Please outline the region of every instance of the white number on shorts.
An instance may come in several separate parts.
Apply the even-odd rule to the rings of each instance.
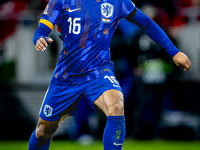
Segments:
[[[103,78],[106,79],[106,78],[110,80],[111,84],[112,82],[114,87],[114,83],[118,85],[119,85],[118,81],[116,80],[115,76],[110,76],[107,75]]]

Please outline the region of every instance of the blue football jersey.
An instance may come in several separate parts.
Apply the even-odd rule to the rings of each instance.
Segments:
[[[66,82],[75,83],[79,83],[83,81],[88,81],[97,77],[103,74],[107,71],[113,71],[113,63],[111,62],[110,45],[114,32],[118,24],[120,19],[125,17],[132,12],[135,8],[135,6],[131,0],[50,0],[45,10],[39,23],[47,26],[51,31],[57,23],[59,29],[59,33],[63,42],[63,48],[60,54],[59,59],[57,64],[53,75],[52,82],[61,84]]]

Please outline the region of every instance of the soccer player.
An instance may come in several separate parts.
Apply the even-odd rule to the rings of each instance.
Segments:
[[[44,51],[49,43],[53,42],[52,38],[47,38],[49,34],[55,25],[58,24],[61,38],[63,41],[63,49],[60,54],[59,59],[49,86],[43,101],[40,111],[39,119],[36,128],[30,137],[29,146],[29,150],[48,150],[50,143],[50,139],[53,134],[66,116],[71,115],[75,116],[79,101],[84,97],[91,106],[91,107],[100,109],[107,115],[107,122],[103,136],[103,142],[104,150],[121,150],[125,137],[125,122],[124,111],[123,92],[114,74],[113,64],[111,61],[110,48],[109,48],[112,37],[120,19],[125,18],[142,28],[152,39],[166,50],[173,59],[176,65],[183,67],[185,71],[189,70],[191,63],[187,56],[179,51],[173,44],[161,28],[137,8],[135,6],[131,0],[73,0],[50,0],[39,22],[39,26],[34,35],[33,40],[36,51]]]

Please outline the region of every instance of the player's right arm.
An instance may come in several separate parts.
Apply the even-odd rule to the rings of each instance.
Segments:
[[[34,36],[33,37],[33,43],[35,44],[35,48],[38,52],[39,50],[43,51],[47,49],[45,48],[49,45],[47,44],[53,42],[54,41],[50,38],[48,38],[49,33],[51,32],[54,26],[57,22],[58,21],[62,11],[62,1],[60,0],[50,0],[39,22],[39,25],[35,32]]]

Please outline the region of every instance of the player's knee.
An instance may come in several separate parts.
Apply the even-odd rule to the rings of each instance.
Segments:
[[[47,132],[44,131],[46,130],[39,128],[36,130],[36,138],[43,140],[51,138],[52,134],[50,134]]]
[[[44,132],[40,130],[36,130],[36,138],[40,139],[44,139],[45,135],[45,133]]]
[[[108,108],[108,111],[107,116],[117,116],[124,115],[124,104],[120,102],[117,103],[113,105],[109,107],[111,108]]]

